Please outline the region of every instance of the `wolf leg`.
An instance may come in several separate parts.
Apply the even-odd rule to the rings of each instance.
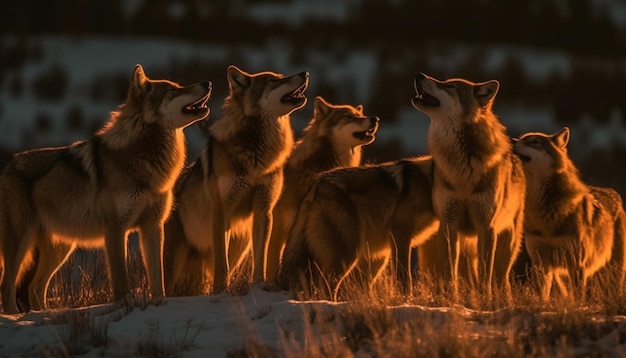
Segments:
[[[519,247],[521,243],[521,238],[514,237],[514,230],[513,228],[507,229],[498,234],[495,251],[493,274],[493,285],[497,288],[503,287],[507,295],[511,293],[510,273],[516,258],[519,252]]]
[[[494,267],[496,259],[496,250],[498,246],[498,237],[492,227],[487,227],[478,233],[478,249],[480,261],[479,262],[479,275],[480,281],[479,288],[482,290],[486,290],[487,297],[491,300],[492,294],[492,289],[495,282],[494,275]]]
[[[223,218],[214,218],[212,230],[214,262],[213,281],[212,293],[218,293],[227,289],[228,285],[228,266],[226,248],[226,243],[227,237],[231,235],[225,231]]]
[[[255,211],[253,221],[253,238],[252,242],[253,254],[253,273],[252,275],[253,283],[261,282],[265,280],[266,262],[266,255],[273,222],[273,217],[272,210],[258,210],[260,211]]]
[[[105,231],[105,251],[110,278],[113,291],[114,299],[117,301],[124,300],[130,292],[126,262],[127,251],[126,244],[126,231],[121,227],[117,225],[112,225]],[[143,253],[144,257],[147,254]]]
[[[446,244],[446,248],[448,265],[444,265],[447,274],[446,277],[450,277],[452,283],[453,293],[456,300],[458,298],[459,290],[459,267],[461,243],[458,231],[454,225],[445,224],[440,226],[439,236],[437,239],[442,241]]]
[[[391,234],[392,249],[391,250],[391,260],[392,268],[395,272],[400,291],[402,294],[411,295],[413,286],[412,279],[411,252],[411,237],[403,232],[397,232],[395,235]]]
[[[19,312],[16,299],[17,287],[23,273],[28,265],[25,263],[30,263],[32,252],[34,248],[36,237],[36,229],[31,228],[26,230],[20,235],[15,235],[15,237],[9,237],[5,233],[3,250],[4,268],[4,273],[1,285],[2,291],[2,302],[4,312],[8,314],[14,314]]]
[[[40,255],[34,276],[29,287],[29,303],[32,310],[41,310],[47,308],[47,291],[49,283],[52,277],[65,262],[76,247],[75,243],[69,245],[62,242],[52,243],[50,236],[41,237],[37,247],[41,253],[46,253]]]
[[[250,251],[252,245],[252,241],[249,233],[238,233],[230,236],[228,248],[228,253],[229,273],[230,275],[242,265],[245,260],[247,255]]]
[[[277,285],[277,277],[281,259],[282,253],[284,249],[287,238],[288,232],[283,226],[283,220],[275,216],[268,246],[266,270],[268,283],[272,285]]]
[[[162,224],[158,223],[154,223],[140,226],[140,241],[142,253],[152,300],[156,300],[165,297],[163,274],[163,253],[164,233]]]
[[[448,268],[449,268],[448,261],[449,260],[448,255],[446,238],[436,231],[427,241],[418,247],[418,262],[420,275],[433,279],[433,282],[442,282],[450,279]]]
[[[556,278],[553,272],[547,268],[541,267],[536,267],[533,271],[535,277],[535,281],[537,285],[543,301],[546,302],[549,300],[553,283]]]

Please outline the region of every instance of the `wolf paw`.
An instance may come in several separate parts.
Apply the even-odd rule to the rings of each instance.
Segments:
[[[166,297],[162,295],[156,297],[154,297],[150,299],[148,303],[149,305],[158,306],[164,305],[168,302]]]
[[[267,282],[263,285],[262,289],[265,291],[270,292],[280,292],[281,290],[281,288],[276,283],[272,282]]]

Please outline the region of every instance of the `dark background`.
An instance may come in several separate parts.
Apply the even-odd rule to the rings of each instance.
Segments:
[[[556,132],[566,125],[572,128],[571,154],[587,182],[616,188],[626,196],[625,140],[624,119],[626,112],[626,23],[619,14],[626,16],[626,4],[620,0],[420,0],[375,1],[369,0],[275,0],[271,1],[119,0],[25,0],[3,5],[0,24],[0,130],[17,128],[9,141],[0,142],[0,169],[13,152],[27,148],[65,144],[88,136],[106,120],[107,112],[123,101],[135,60],[114,71],[104,70],[77,93],[72,82],[81,66],[95,68],[105,65],[106,58],[68,63],[47,60],[56,54],[46,51],[48,42],[67,38],[78,46],[101,41],[136,41],[138,47],[144,42],[185,43],[199,49],[208,46],[226,50],[221,60],[207,60],[197,54],[167,60],[145,70],[151,78],[165,77],[186,84],[210,79],[215,86],[211,102],[212,118],[217,117],[227,88],[224,70],[233,63],[250,72],[269,70],[288,74],[303,70],[312,72],[308,96],[322,95],[332,103],[364,104],[366,113],[382,117],[379,139],[364,152],[366,161],[375,162],[423,153],[428,119],[410,107],[413,75],[421,71],[438,78],[461,77],[477,82],[497,78],[502,84],[494,109],[513,136],[532,130]],[[293,116],[297,134],[312,114],[311,100],[306,109]],[[194,137],[190,144],[190,160],[194,158],[203,138],[198,128],[188,128]],[[16,106],[25,98],[31,98],[28,118],[18,118]],[[532,74],[555,58],[566,65],[550,67],[539,76]],[[364,66],[361,57],[375,61],[373,66]],[[259,53],[273,60],[253,61]],[[105,108],[93,115],[95,104]],[[415,116],[415,127],[406,124]],[[63,110],[48,110],[62,106]]]

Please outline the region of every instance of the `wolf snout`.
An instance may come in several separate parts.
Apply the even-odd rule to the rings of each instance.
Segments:
[[[201,85],[206,88],[209,92],[212,91],[212,82],[208,81],[204,82],[202,82]]]
[[[370,122],[372,125],[376,124],[380,121],[379,117],[375,116],[369,118]]]

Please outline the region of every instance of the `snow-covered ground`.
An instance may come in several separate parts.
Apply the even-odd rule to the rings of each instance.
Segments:
[[[581,357],[588,356],[620,357],[626,355],[626,343],[622,337],[626,331],[626,316],[589,316],[587,321],[581,321],[575,312],[563,317],[564,331],[545,326],[543,320],[550,321],[555,314],[549,312],[530,314],[510,309],[495,311],[476,311],[459,306],[447,307],[430,307],[407,304],[383,307],[396,328],[376,328],[390,323],[383,318],[379,322],[367,320],[368,308],[362,308],[353,321],[341,319],[347,316],[349,304],[324,301],[296,301],[284,292],[267,292],[256,286],[244,295],[220,294],[208,296],[169,298],[165,304],[132,309],[112,304],[54,311],[33,312],[23,315],[0,315],[0,357],[80,356],[85,357],[198,357],[255,356],[259,357],[310,356],[304,352],[319,352],[324,345],[348,348],[355,336],[363,335],[360,346],[352,349],[357,357],[383,356],[388,357],[407,356],[401,350],[404,345],[421,348],[408,356],[430,356],[460,349],[464,356],[499,356],[508,349],[517,349],[515,340],[524,341],[520,336],[544,332],[547,337],[530,337],[531,342],[549,342],[546,346],[520,347],[513,356],[524,356],[523,350],[528,350],[528,356],[544,355]],[[424,331],[424,335],[412,336],[407,323]],[[252,355],[250,349],[264,350],[268,355]],[[375,352],[385,345],[397,348]],[[368,338],[367,323],[374,333]],[[342,356],[352,356],[349,349]],[[406,342],[384,342],[402,339]]]

